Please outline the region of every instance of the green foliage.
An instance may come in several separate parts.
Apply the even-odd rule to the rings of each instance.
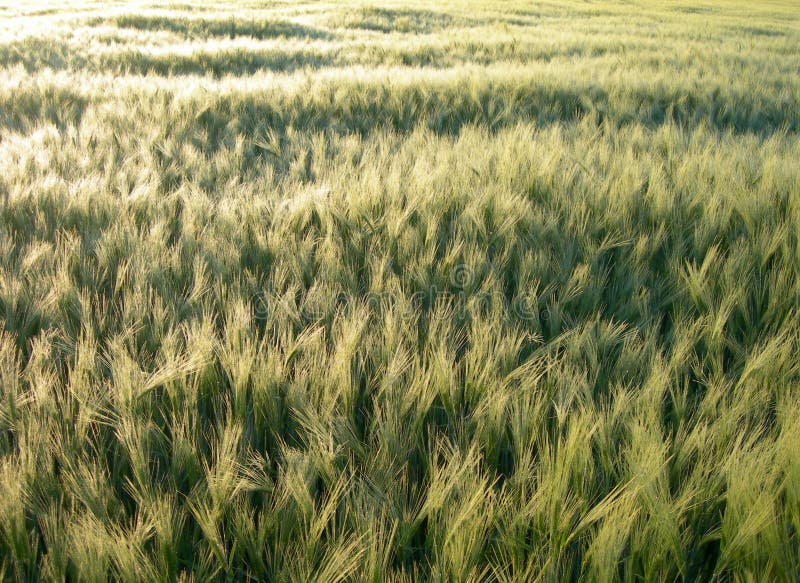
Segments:
[[[0,170],[0,573],[7,580],[534,581],[793,580],[800,571],[800,318],[800,54],[800,21],[790,5],[716,4],[701,11],[681,5],[462,3],[438,7],[242,3],[229,11],[218,5],[152,7],[135,14],[108,9],[0,9]]]

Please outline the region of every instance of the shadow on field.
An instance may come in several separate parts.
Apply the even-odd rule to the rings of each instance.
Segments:
[[[775,38],[780,37],[785,37],[787,33],[780,31],[771,29],[756,27],[750,27],[736,26],[729,29],[736,34],[751,36]]]
[[[71,126],[75,127],[79,124],[89,104],[89,99],[75,91],[61,87],[49,86],[35,89],[28,87],[23,88],[10,93],[0,93],[0,128],[11,128],[18,131],[31,132],[36,126],[46,123],[52,124],[61,130]]]
[[[93,72],[104,71],[119,75],[125,74],[138,75],[154,74],[163,76],[178,75],[211,75],[218,78],[227,75],[246,75],[265,70],[280,72],[290,72],[300,69],[336,66],[337,62],[333,55],[312,49],[278,50],[265,50],[230,49],[211,52],[198,51],[192,54],[154,54],[131,49],[125,49],[93,55],[76,52],[64,41],[35,38],[27,38],[21,41],[0,46],[0,63],[4,66],[21,65],[30,73],[46,69],[61,70],[87,70]]]
[[[321,39],[330,38],[330,33],[320,29],[283,20],[248,20],[240,18],[212,19],[149,15],[122,15],[109,18],[94,18],[87,23],[91,26],[109,25],[121,28],[148,31],[165,31],[189,37],[210,38],[225,38],[248,37],[259,39],[284,38],[306,38]]]
[[[154,74],[163,76],[178,75],[211,75],[215,77],[248,75],[265,70],[280,72],[290,72],[306,68],[314,69],[333,66],[337,63],[332,55],[310,50],[291,50],[255,51],[234,49],[205,53],[196,53],[192,55],[177,55],[173,54],[153,55],[135,51],[127,51],[105,55],[96,64],[99,69],[125,74]]]
[[[0,63],[3,67],[21,65],[30,73],[48,68],[56,70],[61,70],[71,67],[80,68],[86,65],[87,59],[71,50],[69,44],[61,40],[35,37],[27,37],[18,41],[0,44]]]
[[[703,93],[676,90],[668,93],[645,89],[616,92],[535,83],[515,84],[470,83],[466,82],[443,85],[392,87],[379,84],[354,84],[343,91],[341,86],[319,88],[310,95],[237,96],[221,98],[210,104],[210,109],[238,126],[241,132],[248,133],[258,124],[265,123],[278,130],[290,127],[314,131],[331,130],[343,133],[352,132],[365,135],[384,128],[403,133],[422,125],[439,134],[456,135],[464,126],[479,125],[494,131],[521,122],[533,122],[540,126],[579,121],[591,115],[599,125],[604,122],[613,126],[640,124],[652,128],[668,123],[691,129],[703,124],[722,131],[768,135],[780,131],[800,131],[800,110],[797,103],[766,102],[760,95],[745,99],[740,96],[730,97],[717,91]]]
[[[280,133],[289,128],[305,131],[327,131],[365,135],[385,129],[405,133],[422,126],[438,134],[455,135],[465,126],[478,125],[494,131],[522,122],[534,123],[541,127],[558,123],[569,123],[589,118],[616,128],[638,123],[651,129],[667,123],[691,130],[702,125],[721,131],[768,136],[778,131],[800,132],[800,102],[768,100],[759,95],[746,96],[727,94],[719,89],[689,90],[644,87],[607,90],[536,82],[516,83],[481,82],[467,79],[448,83],[427,83],[399,86],[382,83],[326,83],[298,92],[272,91],[226,95],[189,101],[180,106],[174,105],[172,92],[159,93],[155,98],[138,94],[119,120],[108,121],[116,125],[151,116],[153,111],[167,109],[172,120],[186,119],[188,124],[203,123],[195,114],[202,109],[216,127],[205,147],[210,147],[228,131],[250,135],[256,127],[268,127]],[[59,88],[29,84],[0,96],[0,125],[20,131],[29,129],[44,120],[63,126],[78,122],[83,112],[96,98]],[[182,66],[181,62],[170,59],[163,61],[143,61],[131,67],[142,71],[163,67],[173,71]],[[252,62],[251,66],[272,65],[265,57],[263,62]],[[320,64],[316,57],[308,56],[309,63]],[[297,64],[298,59],[293,57],[285,62]],[[215,66],[213,62],[204,64],[204,68]],[[186,66],[195,66],[191,60]]]
[[[22,65],[29,73],[45,69],[103,71],[116,74],[199,75],[223,76],[251,74],[260,71],[290,72],[307,68],[314,69],[347,65],[446,68],[466,63],[488,65],[500,61],[507,63],[521,63],[531,60],[546,62],[558,58],[594,58],[605,54],[611,49],[603,46],[530,46],[513,41],[492,43],[468,41],[441,47],[420,43],[406,48],[392,49],[379,46],[364,48],[355,54],[311,48],[224,48],[210,51],[199,49],[192,53],[155,53],[135,48],[121,48],[115,51],[101,51],[94,54],[75,50],[66,41],[55,39],[28,38],[0,46],[0,62],[4,65]],[[108,42],[120,40],[114,35]]]
[[[399,32],[404,33],[429,33],[445,29],[452,26],[469,22],[466,18],[457,19],[450,15],[431,11],[406,9],[392,9],[370,7],[340,15],[331,21],[332,25],[338,27],[373,31],[385,33]]]
[[[692,6],[686,7],[680,6],[682,7],[676,7],[672,10],[679,13],[688,14],[710,14],[715,12],[715,8],[707,7]]]

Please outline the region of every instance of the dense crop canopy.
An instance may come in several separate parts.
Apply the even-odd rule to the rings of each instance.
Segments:
[[[800,569],[800,16],[796,3],[467,2],[382,4],[242,2],[237,5],[85,4],[0,8],[0,575],[10,580],[547,581],[793,580]]]

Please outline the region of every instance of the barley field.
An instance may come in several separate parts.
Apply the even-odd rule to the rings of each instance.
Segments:
[[[12,581],[541,582],[570,581],[798,581],[800,566],[800,7],[797,1],[475,0],[376,2],[0,2],[0,579]]]

